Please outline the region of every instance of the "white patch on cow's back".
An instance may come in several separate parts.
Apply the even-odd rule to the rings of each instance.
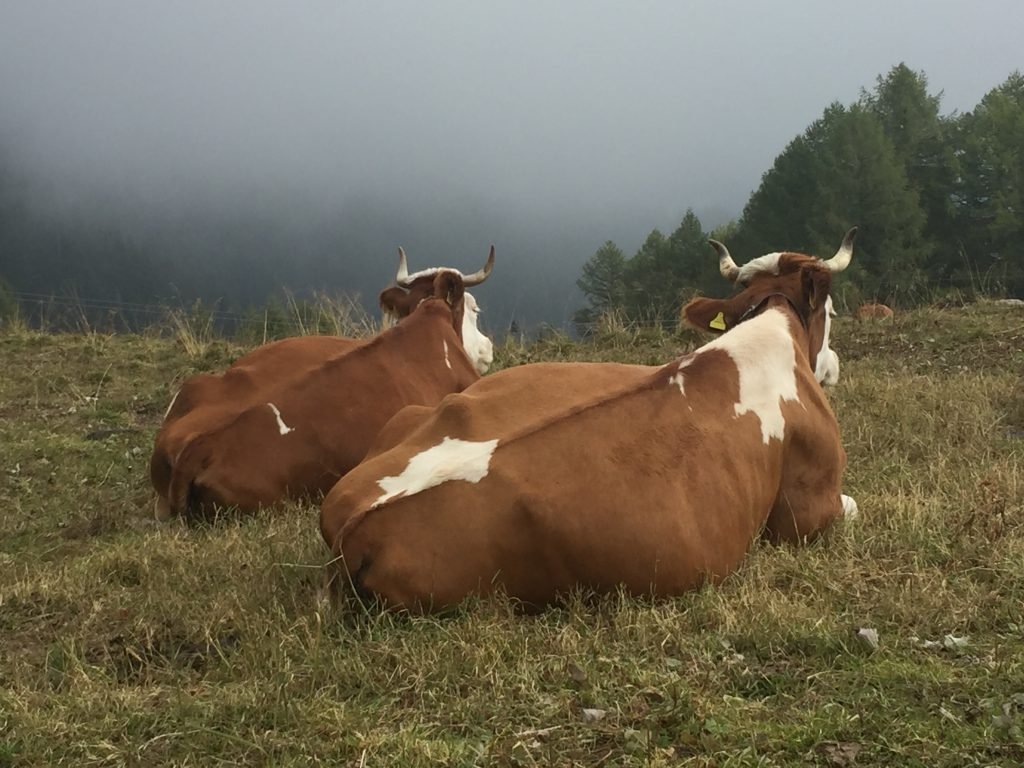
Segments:
[[[741,284],[747,284],[752,278],[758,274],[765,273],[779,275],[779,260],[782,254],[778,251],[755,258],[743,265],[740,269],[736,281]]]
[[[450,370],[452,366],[449,359],[448,349],[448,345],[446,340],[442,340],[443,346],[444,357],[446,365]]]
[[[266,403],[273,412],[275,416],[279,432],[281,435],[285,435],[295,430],[287,426],[283,420],[279,409],[272,403]]]
[[[799,401],[796,378],[796,354],[786,314],[774,309],[768,309],[756,318],[740,325],[701,348],[698,352],[715,349],[725,351],[733,360],[739,372],[739,401],[735,405],[736,417],[752,411],[760,419],[762,439],[766,445],[771,438],[784,439],[785,421],[781,408],[781,401]]]
[[[177,399],[180,394],[181,389],[179,388],[174,395],[167,408],[163,417],[165,422]]]
[[[384,493],[372,505],[371,510],[398,496],[409,496],[449,481],[456,480],[477,483],[488,475],[490,459],[498,443],[498,439],[475,442],[445,436],[441,443],[423,451],[411,458],[402,473],[396,476],[388,476],[376,481]]]
[[[689,355],[680,361],[677,367],[677,373],[669,377],[668,384],[678,386],[681,394],[685,396],[684,377],[682,371],[693,362],[694,358],[693,355]]]

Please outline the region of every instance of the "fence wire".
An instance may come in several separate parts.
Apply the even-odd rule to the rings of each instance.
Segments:
[[[176,315],[212,325],[221,334],[231,334],[246,330],[274,336],[317,330],[324,322],[322,296],[300,300],[288,295],[286,306],[255,305],[242,311],[217,308],[217,301],[208,306],[197,299],[192,305],[125,301],[117,299],[84,297],[72,293],[63,295],[18,291],[6,292],[17,302],[23,319],[32,327],[55,331],[106,330],[136,332],[170,326],[169,321]],[[907,283],[868,278],[857,282],[838,285],[835,294],[841,310],[851,311],[862,302],[884,301],[900,308],[931,303],[957,291],[970,298],[976,295],[1004,296],[1004,286],[998,281],[964,275],[957,275]],[[679,306],[666,313],[652,308],[638,319],[620,315],[613,325],[617,328],[634,331],[653,328],[672,329],[678,327],[678,311],[687,299],[682,299]],[[592,320],[569,321],[565,327],[542,322],[535,328],[525,329],[526,333],[575,333],[586,335],[609,327],[606,317],[598,317]],[[515,320],[502,333],[524,336]],[[357,297],[347,297],[350,306],[359,306]]]

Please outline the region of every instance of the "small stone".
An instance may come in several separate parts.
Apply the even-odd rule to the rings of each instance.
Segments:
[[[951,651],[958,650],[967,646],[970,639],[966,636],[958,637],[951,634],[946,634],[942,640],[942,644],[945,649]]]
[[[879,646],[879,635],[876,629],[863,627],[857,630],[856,635],[861,644],[871,650],[877,650]]]

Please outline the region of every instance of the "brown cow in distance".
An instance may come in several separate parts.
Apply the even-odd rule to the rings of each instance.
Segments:
[[[223,429],[252,407],[262,407],[275,396],[314,374],[329,361],[348,356],[369,343],[372,339],[351,339],[340,337],[309,336],[286,339],[263,346],[240,358],[223,375],[200,374],[187,380],[171,402],[156,441],[150,464],[151,482],[157,494],[156,517],[164,520],[173,514],[168,501],[172,478],[185,448],[196,439]],[[425,298],[433,296],[437,275],[449,273],[459,285],[458,314],[461,327],[456,335],[476,370],[482,373],[487,370],[493,355],[491,341],[478,330],[478,306],[470,293],[461,291],[464,285],[479,285],[493,270],[494,252],[493,246],[484,269],[470,275],[448,268],[436,268],[408,276],[404,251],[400,249],[400,265],[397,280],[402,287],[385,289],[380,298],[382,310],[390,325],[410,315]],[[372,436],[353,440],[354,449],[365,452]],[[335,381],[338,390],[345,390],[348,385],[343,381]],[[355,399],[369,395],[354,395]]]
[[[442,610],[470,595],[501,590],[528,607],[543,607],[578,586],[606,594],[622,586],[637,595],[673,595],[726,577],[738,567],[752,542],[762,534],[776,541],[801,542],[814,537],[839,517],[856,515],[856,503],[839,492],[846,459],[837,422],[819,382],[838,379],[838,359],[829,346],[831,277],[850,263],[855,230],[849,232],[834,257],[826,262],[800,253],[770,253],[738,269],[724,246],[714,241],[723,273],[742,287],[731,299],[696,298],[683,309],[690,324],[722,333],[716,340],[661,367],[576,363],[527,365],[501,371],[444,400],[436,409],[405,408],[385,427],[367,458],[333,487],[321,506],[321,532],[332,553],[335,585],[352,585],[358,595],[378,598],[388,607],[422,611]]]
[[[859,306],[854,314],[854,318],[859,321],[868,319],[887,320],[885,319],[894,320],[894,311],[889,307],[880,303],[866,303]]]

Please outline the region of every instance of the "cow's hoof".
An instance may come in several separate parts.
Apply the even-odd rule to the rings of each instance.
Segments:
[[[165,522],[173,516],[167,500],[162,497],[158,496],[155,501],[154,510],[154,516],[157,521]]]

